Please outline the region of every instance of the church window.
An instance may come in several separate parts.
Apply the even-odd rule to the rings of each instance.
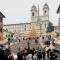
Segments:
[[[47,12],[46,10],[45,13]]]
[[[31,25],[30,28],[31,30]]]
[[[34,12],[33,11],[32,16],[34,16]]]
[[[26,25],[25,26],[26,28]]]
[[[26,32],[26,26],[25,24],[25,29],[24,29]]]

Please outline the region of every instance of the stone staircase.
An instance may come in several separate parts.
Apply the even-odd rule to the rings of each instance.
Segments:
[[[18,41],[13,43],[11,46],[11,51],[15,53],[17,53],[18,52],[20,47],[26,47],[27,49],[28,45],[28,40],[21,40],[19,43]],[[37,42],[36,44],[34,40],[30,40],[29,43],[30,48],[32,49],[33,47],[36,48],[41,44],[38,43],[37,45]]]

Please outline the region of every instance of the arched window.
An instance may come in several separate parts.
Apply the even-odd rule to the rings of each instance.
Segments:
[[[34,12],[33,11],[32,16],[34,16]]]
[[[45,9],[45,14],[47,12]]]

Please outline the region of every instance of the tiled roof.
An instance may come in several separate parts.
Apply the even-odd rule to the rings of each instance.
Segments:
[[[0,17],[5,18],[5,17],[1,12],[0,10]]]
[[[60,4],[57,11],[58,14],[60,10]]]

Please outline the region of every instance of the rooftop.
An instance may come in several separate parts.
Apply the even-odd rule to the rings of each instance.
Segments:
[[[0,17],[5,18],[5,16],[3,15],[1,11],[0,12]]]

